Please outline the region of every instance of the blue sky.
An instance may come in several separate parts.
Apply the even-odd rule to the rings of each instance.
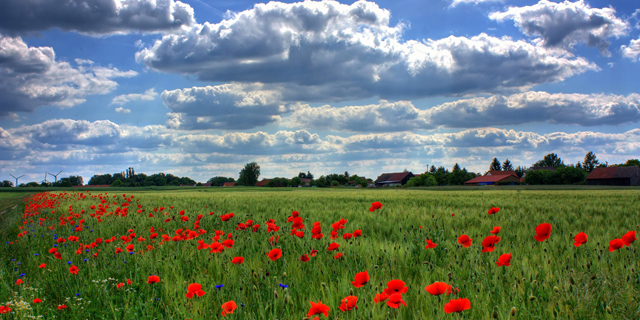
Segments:
[[[264,177],[293,176],[302,171],[320,175],[345,171],[374,178],[382,172],[409,170],[420,174],[429,164],[451,168],[456,162],[474,172],[486,172],[493,157],[527,167],[553,151],[567,163],[580,162],[588,151],[595,152],[599,160],[617,164],[640,155],[640,93],[637,86],[640,67],[640,7],[633,1],[515,1],[467,0],[254,2],[199,0],[73,0],[69,1],[7,0],[0,7],[0,180],[12,180],[9,174],[26,175],[21,182],[42,180],[44,173],[64,170],[64,175],[82,175],[87,182],[92,175],[119,172],[131,167],[144,173],[166,172],[203,181],[218,175],[235,177],[246,162],[258,161]]]

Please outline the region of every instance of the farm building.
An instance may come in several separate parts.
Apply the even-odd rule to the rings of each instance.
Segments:
[[[405,185],[408,181],[410,179],[415,176],[410,172],[402,172],[398,173],[384,173],[378,177],[375,181],[375,187],[386,186]]]
[[[634,166],[621,166],[619,167],[604,167],[596,168],[587,176],[586,181],[588,185],[605,185],[628,186],[640,185],[640,167]]]
[[[237,182],[224,182],[223,187],[234,187],[236,183]]]
[[[271,179],[264,179],[260,181],[255,184],[255,186],[261,187],[265,187],[266,185]]]
[[[486,185],[507,184],[515,184],[520,182],[520,179],[514,171],[489,171],[486,175],[477,177],[472,179],[465,182],[465,186],[482,186]]]

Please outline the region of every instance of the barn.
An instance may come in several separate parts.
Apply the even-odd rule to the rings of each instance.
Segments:
[[[636,186],[640,185],[640,167],[636,166],[622,166],[618,167],[602,167],[596,168],[587,176],[586,181],[588,185],[601,185],[624,186]]]
[[[408,181],[410,179],[415,176],[410,172],[402,172],[398,173],[384,173],[378,177],[375,181],[375,187],[388,186],[405,185]]]
[[[509,184],[515,184],[520,183],[520,179],[514,171],[501,171],[491,170],[486,175],[477,177],[467,181],[463,184],[466,186],[482,186],[486,185]]]

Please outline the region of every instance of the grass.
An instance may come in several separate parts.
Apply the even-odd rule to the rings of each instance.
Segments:
[[[638,228],[640,207],[638,189],[535,190],[486,188],[477,190],[439,190],[285,189],[243,188],[231,190],[219,188],[177,189],[82,191],[59,193],[50,207],[37,209],[38,215],[26,217],[25,229],[18,229],[19,224],[3,225],[8,232],[0,243],[0,304],[14,306],[5,318],[84,319],[204,319],[221,318],[221,304],[234,299],[239,308],[227,317],[243,319],[304,319],[310,307],[309,301],[321,301],[331,308],[328,319],[512,319],[638,319],[640,315],[637,242],[614,252],[608,252],[609,241]],[[407,305],[394,310],[383,303],[375,304],[372,299],[393,279],[402,279],[410,289],[404,296]],[[153,227],[172,237],[180,227],[195,230],[194,222],[202,214],[200,225],[207,233],[191,240],[151,243],[149,228]],[[233,234],[234,247],[218,254],[196,249],[199,238],[211,244],[216,229]],[[271,249],[265,221],[275,219],[280,237],[275,247],[282,249],[283,257],[273,262],[266,255]],[[456,296],[430,296],[423,288],[436,281],[444,281],[461,290]],[[285,220],[294,210],[299,211],[306,227],[304,239],[288,235],[292,225]],[[494,226],[501,226],[500,240],[494,252],[481,253],[481,241]],[[443,312],[445,302],[461,297],[471,300],[471,308],[455,316]],[[145,241],[133,240],[136,254],[114,253],[116,247],[126,248],[120,239],[130,228]],[[543,243],[533,240],[535,226],[544,222],[552,224],[551,237]],[[67,238],[75,234],[81,240],[57,245],[63,259],[58,260],[47,252],[55,244],[54,236]],[[100,223],[92,215],[106,191],[110,205]],[[76,253],[79,243],[90,244],[97,238],[107,239],[115,236],[117,241]],[[358,296],[357,308],[343,313],[339,308],[341,299],[349,295]],[[188,283],[200,283],[207,294],[191,299],[185,298]],[[126,202],[123,193],[133,197],[127,217],[107,214]],[[367,270],[371,281],[360,289],[350,284],[356,273]],[[329,239],[331,224],[343,218],[348,221],[336,240]],[[259,231],[235,230],[237,224],[249,219],[261,225]],[[320,220],[324,239],[310,240],[311,224]],[[582,230],[589,235],[588,242],[580,247],[573,246],[573,236]],[[502,253],[512,253],[511,267],[497,267],[495,263]],[[345,257],[337,261],[326,248],[334,240]],[[463,233],[474,239],[471,248],[462,248],[456,240]],[[70,217],[69,205],[77,217],[73,217],[74,225],[60,225],[60,217]],[[344,240],[341,235],[361,228],[363,237]],[[320,252],[304,264],[298,258],[314,249]],[[375,200],[384,204],[383,208],[372,213],[367,210]],[[146,283],[149,275],[158,275],[163,281],[155,284]],[[240,266],[229,263],[234,256],[246,257]],[[424,249],[428,237],[439,245],[434,249]],[[86,219],[81,232],[72,231],[80,219]],[[236,216],[223,223],[219,216],[232,212]],[[147,214],[162,206],[169,215],[157,211],[151,219]],[[496,215],[486,215],[492,205],[501,209]],[[80,267],[78,276],[68,272],[71,265]],[[20,207],[9,213],[20,218],[24,210]],[[180,221],[179,210],[184,210],[190,221]],[[116,285],[131,278],[132,284],[117,289]],[[17,233],[25,230],[30,232],[20,239]],[[69,307],[64,310],[56,309],[61,303]],[[39,304],[32,303],[35,297],[44,300]],[[19,277],[25,284],[13,284]],[[136,213],[138,203],[144,212]],[[41,197],[30,202],[43,202]]]

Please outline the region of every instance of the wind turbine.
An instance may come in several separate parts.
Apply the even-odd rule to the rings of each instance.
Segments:
[[[49,173],[47,174],[54,176],[55,178],[54,184],[55,183],[57,182],[57,176],[64,170],[61,170],[61,171],[54,175],[55,174]]]
[[[18,182],[19,178],[23,177],[25,175],[22,175],[18,177],[16,177],[11,174],[10,175],[17,180],[16,181],[15,187],[18,187]]]
[[[41,181],[41,184],[46,184],[48,183],[47,178],[48,172],[45,172],[45,176],[43,181]]]

